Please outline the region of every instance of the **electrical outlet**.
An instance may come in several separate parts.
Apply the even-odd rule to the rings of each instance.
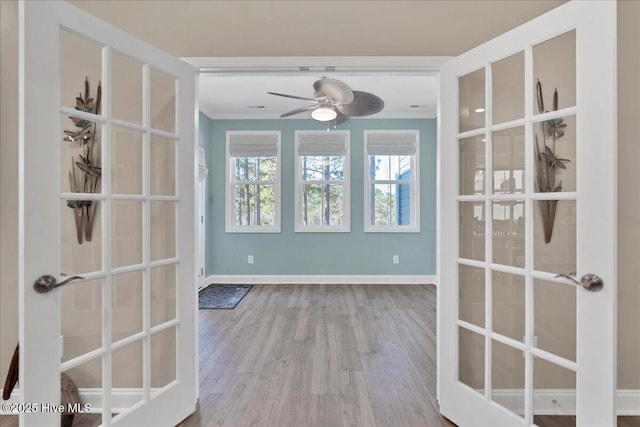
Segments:
[[[393,264],[399,264],[400,260],[399,262],[399,255],[393,255]]]
[[[248,264],[254,264],[254,256],[252,255],[248,255],[248,259],[247,260]]]

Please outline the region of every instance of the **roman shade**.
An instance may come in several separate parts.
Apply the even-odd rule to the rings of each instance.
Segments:
[[[367,153],[370,155],[414,155],[415,153],[417,142],[416,133],[402,132],[395,133],[389,132],[372,132],[367,134]]]
[[[262,134],[250,134],[234,133],[229,135],[229,155],[232,157],[272,157],[277,155],[277,148],[278,136],[275,134],[270,134],[266,133]]]
[[[347,147],[346,146],[347,135],[343,133],[299,133],[298,150],[298,156],[345,156]]]

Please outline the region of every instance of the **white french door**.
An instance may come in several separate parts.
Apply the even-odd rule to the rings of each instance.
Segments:
[[[441,412],[460,426],[530,426],[547,416],[564,416],[562,425],[601,426],[615,425],[616,295],[616,159],[615,2],[570,2],[444,64],[441,76],[441,137],[439,142],[441,173],[439,324],[439,396]],[[597,284],[590,272],[600,277],[605,285],[599,292]],[[591,291],[573,283],[595,284]]]
[[[20,267],[20,390],[23,403],[58,405],[61,401],[61,372],[77,385],[85,413],[74,414],[86,425],[158,426],[174,425],[194,411],[197,397],[195,254],[195,209],[194,190],[197,177],[195,131],[197,113],[195,70],[187,64],[66,3],[25,1],[20,3]],[[60,424],[60,414],[46,407],[21,415],[20,425],[39,426]],[[50,291],[38,294],[33,285],[40,276],[42,285]],[[62,286],[54,288],[73,276],[81,276]]]

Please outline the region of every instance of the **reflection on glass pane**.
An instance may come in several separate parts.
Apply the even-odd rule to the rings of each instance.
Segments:
[[[537,347],[571,360],[576,360],[576,286],[545,281],[537,279],[534,282],[534,332],[537,342]]]
[[[485,327],[485,269],[463,265],[459,265],[459,319],[475,324],[481,327]]]
[[[497,201],[493,203],[493,220],[492,224],[493,228],[492,234],[493,258],[494,263],[519,267],[524,267],[525,261],[525,232],[524,209],[524,201]]]
[[[343,184],[306,184],[302,186],[302,196],[301,200],[302,206],[301,212],[302,218],[302,224],[308,226],[339,226],[343,224],[344,218],[343,206],[344,208],[343,189]]]
[[[496,271],[492,271],[492,299],[493,301],[492,314],[493,321],[492,326],[493,331],[519,341],[524,341],[525,331],[525,277]]]
[[[112,352],[112,412],[117,413],[122,412],[141,401],[144,397],[143,386],[143,348],[142,341],[137,341],[133,343],[117,349]]]
[[[525,381],[525,359],[522,351],[493,340],[492,343],[492,400],[500,404],[520,416],[524,416],[524,409],[525,395],[524,391]]]
[[[485,337],[458,326],[459,338],[459,380],[480,393],[484,393],[485,347]]]
[[[101,223],[102,211],[100,202],[94,201],[90,203],[77,201],[62,201],[60,207],[60,239],[60,269],[61,273],[68,275],[76,275],[102,270],[102,232]],[[93,228],[87,220],[89,217],[93,218]],[[87,235],[87,228],[91,231]],[[87,241],[88,236],[91,240]]]
[[[411,180],[411,155],[376,155],[374,156],[369,156],[369,179],[373,181],[378,180]]]
[[[113,276],[111,277],[112,322],[112,343],[142,331],[143,321],[143,275],[142,271],[137,271]]]
[[[313,181],[332,181],[343,180],[344,156],[302,156],[300,163],[302,180]]]
[[[102,358],[98,357],[90,360],[76,367],[64,371],[64,373],[75,385],[78,389],[82,390],[81,395],[98,397],[103,395],[102,390]],[[92,412],[69,414],[69,416],[73,415],[73,426],[92,427],[96,427],[102,425],[102,416],[101,411],[96,411],[96,407],[92,407]],[[84,399],[82,404],[89,404],[88,399]],[[64,425],[65,420],[63,415],[61,424]]]
[[[234,199],[235,213],[234,224],[244,226],[267,226],[275,224],[276,205],[275,202],[275,189],[273,185],[253,184],[239,184],[234,186]]]
[[[142,202],[136,201],[113,200],[112,205],[112,267],[119,267],[138,264],[142,262]]]
[[[553,119],[534,124],[535,162],[536,166],[535,187],[536,192],[555,192],[562,191],[567,192],[576,190],[576,123],[575,116]]]
[[[60,288],[61,335],[63,336],[63,349],[62,362],[66,361],[102,347],[102,282],[99,278],[91,281],[77,282]]]
[[[176,264],[170,264],[162,266],[151,268],[151,275],[150,279],[151,289],[151,325],[152,327],[171,320],[175,319],[176,311]]]
[[[472,259],[481,261],[485,261],[485,206],[484,202],[459,202],[459,256],[462,258]]]
[[[492,119],[494,124],[500,123],[517,119],[524,117],[524,52],[518,53],[492,64],[492,86],[493,90],[492,101],[493,102]]]
[[[534,270],[553,273],[572,273],[576,271],[576,202],[572,200],[563,200],[559,201],[534,201]]]
[[[114,126],[112,128],[112,156],[111,160],[112,194],[142,194],[142,172],[143,168],[142,159],[142,140],[143,134]]]
[[[174,140],[152,135],[150,146],[150,191],[152,195],[175,195],[176,169],[176,153],[175,155],[176,143]]]
[[[151,336],[151,381],[152,395],[160,389],[176,379],[176,327],[170,327]]]
[[[117,52],[112,51],[111,62],[112,72],[111,110],[112,118],[137,124],[142,124],[142,96],[143,90],[142,75],[142,65],[135,61]]]
[[[152,128],[170,132],[175,132],[176,112],[175,80],[171,77],[154,69],[151,69],[150,76],[150,123]]]
[[[101,74],[102,61],[102,49],[99,45],[61,29],[60,34],[60,101],[62,106],[72,108],[79,107],[88,112],[95,113],[97,84],[102,80]],[[93,98],[95,102],[84,102],[80,103],[75,99],[79,96],[84,101]],[[89,97],[85,91],[85,80],[89,85]]]
[[[61,116],[60,127],[61,131],[60,138],[60,165],[61,169],[60,180],[60,188],[62,192],[83,193],[101,193],[101,125],[93,122],[67,116]]]
[[[525,148],[524,127],[523,126],[492,133],[493,183],[494,193],[522,193],[524,190]]]
[[[574,415],[576,407],[576,376],[575,372],[569,370],[539,358],[535,358],[533,370],[534,404],[533,410],[534,414],[534,423],[540,426],[560,425],[568,427],[576,426],[576,419]],[[549,400],[556,399],[550,406]],[[548,410],[551,405],[551,411]]]
[[[461,195],[484,194],[485,188],[485,140],[484,136],[476,136],[459,140],[459,156],[460,186],[459,190]]]
[[[151,210],[150,247],[151,261],[176,257],[176,202],[166,201],[150,201]]]
[[[533,47],[533,78],[534,94],[537,81],[541,82],[544,106],[543,111],[550,111],[575,106],[576,102],[576,44],[575,29],[566,33],[544,42]],[[533,111],[538,114],[540,110],[536,97],[533,98]],[[558,106],[554,108],[553,95],[556,88],[558,92]]]
[[[459,132],[463,132],[484,127],[485,123],[485,70],[482,68],[458,78],[459,114]]]

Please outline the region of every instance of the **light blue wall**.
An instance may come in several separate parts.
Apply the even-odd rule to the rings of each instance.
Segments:
[[[200,114],[200,144],[206,146],[209,171],[206,228],[206,275],[435,275],[436,251],[436,121],[424,119],[351,119],[337,128],[350,131],[351,163],[351,233],[294,233],[294,131],[299,130],[316,130],[324,128],[313,120],[288,119],[268,120],[211,120]],[[226,134],[228,130],[282,130],[281,160],[282,194],[281,233],[270,234],[240,233],[225,233],[225,152]],[[364,129],[390,130],[397,129],[418,129],[420,133],[420,215],[421,233],[364,233]],[[392,255],[400,255],[400,264],[392,265]],[[247,262],[247,255],[254,255],[255,263],[250,266]]]

